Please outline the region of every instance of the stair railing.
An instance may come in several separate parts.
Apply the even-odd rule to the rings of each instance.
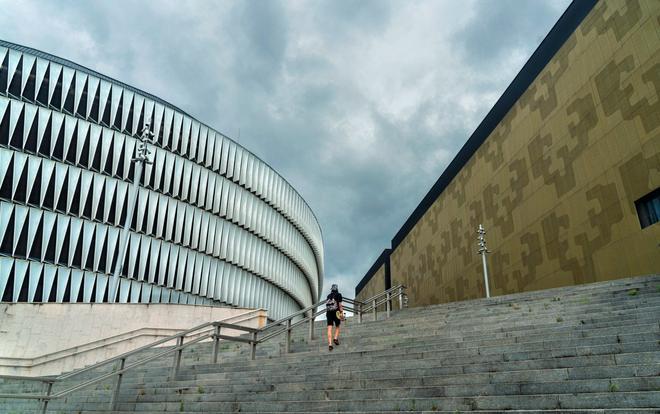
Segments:
[[[355,301],[358,308],[358,322],[361,323],[364,314],[371,312],[373,315],[373,321],[377,320],[378,307],[383,304],[386,304],[386,317],[389,318],[392,310],[392,302],[394,298],[398,298],[399,304],[399,310],[404,309],[407,305],[408,298],[405,292],[406,287],[404,285],[400,284],[378,294],[363,300],[364,301]]]
[[[140,337],[149,335],[158,337],[177,335],[178,330],[171,328],[146,328],[146,327],[91,341],[85,344],[79,345],[49,353],[40,355],[30,358],[32,360],[41,360],[41,361],[23,365],[22,367],[29,368],[50,363],[54,361],[76,356],[112,346],[123,345],[128,342]],[[261,312],[263,312],[263,309],[255,309],[223,319],[222,321],[237,324],[246,320],[252,319]],[[151,335],[148,331],[171,331],[166,334],[155,332]],[[104,340],[108,343],[99,343]],[[19,374],[13,374],[15,377]]]
[[[0,394],[0,398],[38,400],[42,402],[42,413],[46,413],[48,403],[52,400],[58,399],[111,378],[115,377],[109,410],[115,411],[124,374],[147,363],[172,354],[173,360],[169,378],[176,379],[181,365],[183,349],[208,339],[213,340],[211,363],[217,363],[220,340],[247,343],[250,347],[250,359],[255,360],[257,345],[285,333],[285,353],[291,353],[291,338],[293,328],[305,323],[309,323],[309,339],[314,341],[314,319],[324,313],[326,309],[318,309],[328,301],[324,300],[258,329],[219,321],[209,322],[164,338],[117,356],[90,366],[58,376],[46,377],[36,377],[0,375],[0,379],[7,380],[32,381],[44,383],[46,390],[44,394],[16,393],[8,393]],[[401,310],[405,305],[405,286],[399,285],[363,301],[344,297],[344,309],[358,315],[358,323],[362,323],[362,315],[371,311],[374,315],[374,320],[377,320],[376,307],[387,302],[387,318],[390,314],[393,294],[398,296]],[[76,385],[52,394],[53,387],[56,383],[114,363],[115,367],[111,372],[99,375]],[[151,349],[175,340],[176,345],[155,354],[127,364],[127,359],[141,352]],[[223,335],[223,330],[244,332],[239,336]],[[187,336],[196,337],[185,342]]]

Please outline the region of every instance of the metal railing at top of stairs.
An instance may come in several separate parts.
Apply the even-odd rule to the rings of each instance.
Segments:
[[[178,332],[178,329],[168,328],[142,328],[103,338],[83,344],[40,355],[30,358],[19,358],[33,361],[20,367],[31,368],[36,366],[48,364],[54,361],[77,356],[87,353],[93,352],[99,349],[124,343],[140,337],[149,335],[158,337],[171,336],[171,332]],[[228,317],[222,320],[224,322],[237,324],[246,320],[252,319],[260,313],[264,311],[263,309],[254,309],[240,314]],[[168,334],[148,333],[150,330],[157,331],[170,331]]]
[[[49,401],[64,397],[74,392],[99,383],[116,376],[109,409],[115,411],[123,375],[137,367],[170,354],[174,354],[170,375],[172,379],[177,377],[181,363],[183,349],[207,339],[213,339],[213,348],[211,356],[212,363],[217,363],[220,339],[250,344],[250,359],[255,360],[257,345],[281,334],[286,333],[285,346],[286,353],[291,353],[291,337],[293,328],[305,323],[309,323],[309,335],[310,341],[314,339],[314,323],[316,317],[326,312],[325,309],[317,310],[327,302],[324,300],[258,329],[219,321],[206,323],[153,342],[123,354],[81,369],[53,377],[36,377],[0,375],[0,379],[40,382],[46,385],[46,394],[6,393],[0,394],[0,398],[38,400],[42,401],[42,413],[46,412]],[[377,307],[386,303],[387,317],[389,318],[394,298],[398,297],[400,310],[407,305],[405,286],[399,285],[362,301],[344,297],[344,310],[352,312],[358,316],[358,323],[362,323],[364,313],[371,312],[377,321]],[[52,393],[53,384],[114,363],[118,364],[111,372],[99,375],[56,393]],[[176,339],[175,346],[126,365],[127,359],[139,353],[159,346]],[[244,332],[249,338],[222,334],[222,328],[226,330]],[[195,335],[194,339],[184,342],[186,335]]]

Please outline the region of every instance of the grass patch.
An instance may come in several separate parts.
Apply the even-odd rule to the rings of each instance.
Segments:
[[[610,383],[609,388],[609,392],[617,392],[619,390],[619,386],[615,383]]]
[[[627,291],[628,296],[635,296],[639,293],[639,289],[635,288],[633,289],[631,289]]]
[[[561,322],[563,322],[563,318],[561,317],[557,317],[556,320],[558,323]]]
[[[203,394],[205,391],[204,387],[200,385],[200,386],[197,387],[197,390],[199,394]]]

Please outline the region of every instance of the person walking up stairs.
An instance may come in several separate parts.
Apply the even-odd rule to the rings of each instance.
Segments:
[[[341,294],[338,290],[338,285],[333,284],[331,288],[331,292],[327,297],[326,307],[327,329],[328,347],[329,351],[333,351],[333,344],[339,346],[340,325],[343,318],[343,306],[342,302],[343,298]],[[335,327],[334,340],[333,337],[332,332],[333,324]]]

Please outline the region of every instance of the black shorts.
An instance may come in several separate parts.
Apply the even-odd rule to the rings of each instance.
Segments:
[[[339,318],[337,316],[337,311],[334,311],[330,312],[326,312],[327,321],[327,325],[330,326],[334,325],[338,327],[340,326],[341,322]]]

